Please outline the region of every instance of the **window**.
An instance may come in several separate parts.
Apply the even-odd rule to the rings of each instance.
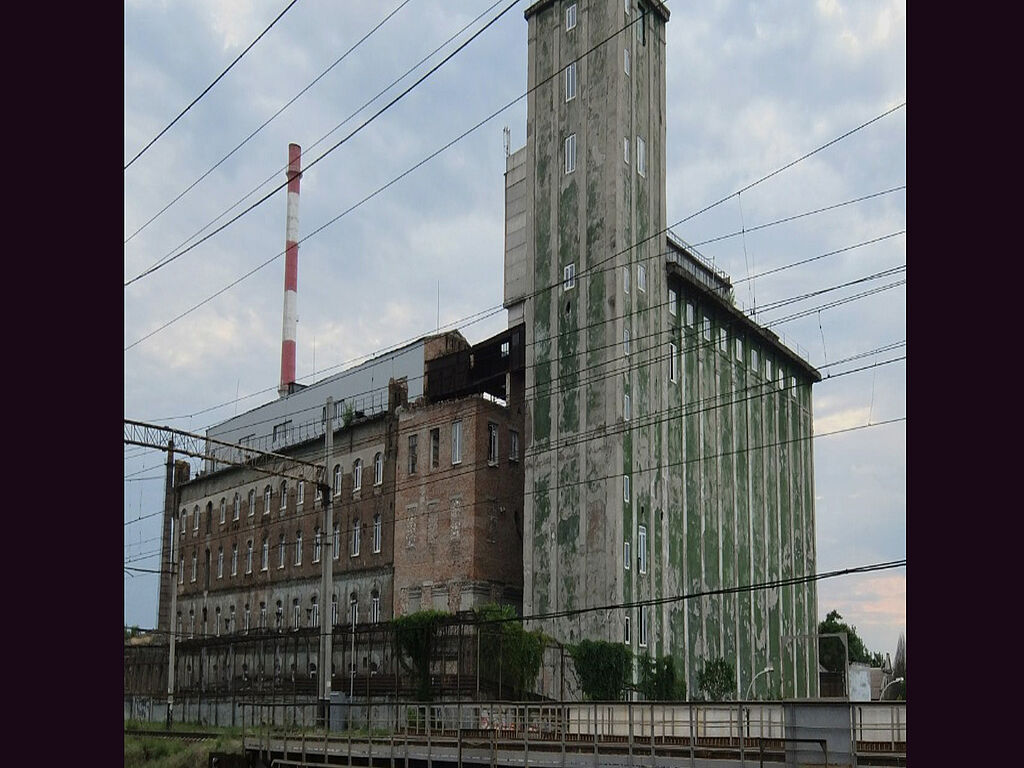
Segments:
[[[336,626],[338,623],[338,600],[337,595],[332,595],[331,618],[331,622],[332,626]]]
[[[194,637],[195,629],[195,616],[194,609],[190,609],[189,614],[190,619],[189,632],[189,638]]]
[[[564,267],[563,274],[563,290],[569,290],[575,287],[575,264],[572,263]]]
[[[623,541],[623,556],[624,570],[630,570],[630,563],[631,559],[630,548],[630,541]]]
[[[353,521],[351,545],[351,557],[358,557],[360,554],[361,524],[358,518]]]
[[[565,101],[567,102],[575,98],[576,94],[576,62],[571,62],[565,69]]]
[[[759,365],[758,353],[757,348],[751,347],[750,351],[751,359],[750,364],[753,371],[758,373],[760,372]]]
[[[267,571],[269,567],[269,539],[265,537],[263,540],[261,562],[261,571]]]
[[[231,576],[237,576],[238,556],[238,545],[233,543],[232,548],[231,571]]]
[[[452,464],[459,464],[462,460],[462,426],[461,421],[456,421],[452,423]]]
[[[737,361],[742,362],[743,360],[743,343],[741,338],[737,337],[735,340],[735,355]]]
[[[340,464],[335,466],[333,472],[333,476],[332,495],[336,496],[340,494],[341,490],[341,469]]]
[[[623,496],[624,502],[629,503],[630,499],[630,477],[627,475],[623,475]]]
[[[297,630],[301,625],[301,610],[298,598],[294,598],[292,608],[292,627]]]
[[[320,620],[319,619],[319,605],[316,596],[311,596],[311,625],[315,627],[319,627]]]
[[[674,289],[668,289],[668,308],[670,315],[675,316],[677,315],[677,295]]]
[[[719,349],[723,352],[727,352],[728,342],[727,330],[723,327],[719,329]]]
[[[282,533],[279,537],[279,559],[278,568],[281,569],[285,568],[286,554],[286,536]]]
[[[638,568],[640,574],[646,574],[647,570],[647,554],[646,550],[647,536],[647,530],[645,525],[638,525]]]
[[[711,339],[712,328],[711,327],[711,321],[709,317],[705,316],[703,319],[703,338],[708,341],[712,340]]]
[[[622,272],[623,284],[623,289],[625,294],[630,294],[630,268],[627,266],[623,268]]]
[[[272,492],[271,488],[268,484],[264,491],[264,513],[265,515],[270,513],[271,503],[271,498]]]
[[[296,534],[295,547],[295,557],[294,564],[297,566],[302,564],[302,533],[300,529]]]
[[[430,429],[430,468],[433,470],[438,468],[439,464],[439,444],[440,440],[439,433],[439,428]]]
[[[272,438],[273,442],[276,443],[287,440],[290,426],[291,426],[291,421],[285,421],[273,427]]]
[[[572,134],[565,139],[564,146],[565,174],[571,173],[575,170],[576,160],[576,134]]]
[[[320,501],[322,498],[322,489],[320,483],[314,483],[315,493],[315,501]]]
[[[240,494],[236,492],[234,496],[233,509],[233,515],[232,519],[235,521],[239,520],[240,516]]]
[[[282,627],[284,622],[282,601],[278,600],[276,603],[275,618],[275,627],[280,630]],[[262,602],[260,604],[260,628],[262,629],[266,627],[266,604]]]
[[[220,515],[219,522],[223,525],[226,521],[226,501],[223,497],[220,501]]]
[[[637,264],[638,282],[638,291],[646,292],[647,287],[646,276],[646,267],[642,264]]]
[[[206,522],[205,531],[208,535],[212,532],[213,512],[213,505],[212,501],[208,503],[206,509]]]
[[[253,542],[250,538],[247,543],[247,553],[246,574],[252,574],[253,554]]]
[[[630,352],[630,333],[628,329],[623,329],[623,340],[624,354],[629,356]]]
[[[381,553],[382,533],[382,522],[380,514],[376,513],[373,519],[373,553]]]
[[[282,481],[280,485],[280,509],[282,513],[286,510],[287,504],[287,481]]]
[[[321,558],[322,542],[322,535],[319,526],[317,526],[314,533],[314,537],[313,562],[320,562]]]
[[[670,379],[672,382],[676,382],[678,377],[678,354],[676,345],[674,343],[670,343],[670,359],[669,363],[670,375]]]
[[[193,550],[191,561],[191,573],[190,582],[196,582],[197,576],[197,552]]]
[[[230,633],[236,630],[235,622],[235,606],[232,604],[229,609],[229,615],[225,622],[226,631]]]
[[[256,492],[255,488],[250,489],[248,496],[248,516],[252,518],[255,514],[255,508]]]
[[[200,511],[198,506],[195,506],[193,513],[193,531],[198,532],[200,524]]]
[[[624,394],[624,420],[631,420],[631,401],[629,393]]]
[[[370,619],[371,623],[378,623],[380,619],[380,597],[375,591],[371,597],[371,606]]]
[[[765,359],[765,376],[769,383],[772,381],[772,364],[770,359]]]
[[[223,577],[223,573],[224,557],[223,547],[222,546],[218,548],[217,569],[217,578],[220,579]]]
[[[381,485],[383,480],[383,464],[382,453],[376,452],[374,459],[374,485]]]
[[[630,617],[628,614],[624,616],[624,629],[623,642],[628,645],[631,644],[631,622]]]
[[[353,495],[361,490],[361,486],[362,464],[361,459],[357,459],[353,465]]]
[[[353,627],[358,623],[358,601],[355,593],[353,592],[350,596],[350,622]]]
[[[250,629],[251,610],[249,604],[246,604],[244,609],[243,618],[243,632],[248,633]]]
[[[340,556],[340,523],[335,522],[333,527],[332,542],[332,557],[334,560],[338,560]]]
[[[623,50],[624,56],[624,71],[627,76],[631,75],[630,74],[630,56],[629,49],[627,48]]]
[[[685,321],[687,326],[693,326],[694,324],[695,313],[694,312],[694,305],[690,302],[686,302],[686,316]]]
[[[408,442],[408,473],[411,475],[416,473],[417,465],[417,449],[418,435],[409,435]]]
[[[488,423],[488,462],[491,466],[497,464],[499,459],[498,450],[498,426],[493,423]]]
[[[642,606],[638,609],[639,631],[638,643],[640,647],[646,647],[648,643],[647,632],[647,606]]]
[[[566,31],[572,30],[576,25],[576,11],[577,5],[574,3],[566,8]]]
[[[625,15],[628,17],[630,14],[630,0],[624,0],[624,5]]]
[[[783,369],[779,366],[777,369],[777,385],[779,389],[785,389],[785,378]]]
[[[623,137],[623,155],[625,164],[629,165],[630,159],[630,149],[629,144],[628,137]]]
[[[644,139],[638,135],[636,140],[637,152],[637,171],[640,176],[645,177],[646,175],[646,148]]]
[[[519,460],[519,433],[515,430],[510,430],[510,451],[509,460],[515,462]]]

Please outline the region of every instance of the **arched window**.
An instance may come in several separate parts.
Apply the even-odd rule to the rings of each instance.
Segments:
[[[191,562],[191,582],[195,582],[197,574],[197,551],[193,550]]]
[[[220,501],[220,515],[219,522],[223,525],[226,521],[226,499],[222,497]]]
[[[184,536],[186,531],[187,525],[187,510],[183,508],[181,511],[179,519],[179,531],[181,536]]]
[[[281,500],[280,505],[280,509],[283,513],[286,509],[287,505],[287,481],[282,479],[280,486],[280,494]]]
[[[332,494],[336,496],[341,492],[341,469],[340,465],[335,465],[333,475],[333,479]]]
[[[358,623],[358,602],[356,593],[352,592],[350,595],[350,622],[353,627]]]
[[[267,571],[269,567],[269,540],[265,535],[262,544],[261,569],[263,571]]]
[[[381,549],[382,535],[382,523],[380,513],[375,513],[373,520],[373,553],[380,553]]]
[[[198,533],[200,522],[200,510],[198,505],[195,505],[193,513],[193,531]]]
[[[320,622],[318,601],[315,595],[311,597],[311,626],[315,627],[319,627]]]
[[[359,520],[355,519],[353,522],[351,548],[351,553],[352,557],[357,557],[360,553],[360,541],[361,525]]]
[[[248,496],[248,516],[251,517],[255,515],[255,510],[256,492],[255,488],[250,489]]]
[[[281,533],[279,539],[279,561],[278,568],[282,570],[285,566],[286,556],[286,537],[284,533]]]
[[[302,533],[300,529],[296,534],[295,549],[295,559],[294,564],[298,566],[302,564]]]
[[[332,594],[332,605],[331,622],[332,626],[336,626],[338,623],[338,598],[337,594]],[[179,615],[179,633],[180,631],[180,613]]]
[[[266,485],[264,492],[264,506],[263,510],[264,514],[270,514],[271,502],[272,490],[270,485]]]
[[[234,495],[233,512],[233,517],[232,519],[236,521],[239,520],[240,514],[240,495],[237,491]]]
[[[380,599],[378,591],[374,589],[371,594],[370,622],[375,624],[380,621]]]
[[[382,455],[379,451],[375,456],[374,461],[374,485],[381,485],[383,478],[383,462]]]
[[[207,505],[206,512],[206,533],[208,534],[212,532],[213,505],[211,500]]]
[[[321,557],[322,537],[320,529],[318,525],[315,529],[313,556],[313,562],[320,562]]]
[[[223,574],[224,556],[223,546],[218,547],[217,568],[217,578],[219,579],[223,578]]]
[[[299,598],[293,598],[292,625],[293,629],[298,629],[301,625]]]
[[[340,523],[335,522],[333,527],[332,550],[332,556],[336,561],[340,556]]]
[[[359,492],[361,489],[361,484],[362,466],[361,459],[356,459],[353,465],[353,493]]]

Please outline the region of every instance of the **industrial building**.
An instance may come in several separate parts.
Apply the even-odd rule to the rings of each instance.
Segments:
[[[626,643],[637,655],[672,656],[692,693],[704,663],[722,656],[736,669],[738,691],[766,699],[817,696],[817,599],[813,582],[753,591],[722,590],[815,574],[811,385],[822,377],[807,361],[735,306],[730,279],[666,227],[665,28],[670,12],[659,0],[542,0],[529,6],[527,144],[507,157],[504,297],[509,329],[473,347],[457,331],[428,337],[305,387],[294,382],[299,154],[291,153],[280,398],[208,429],[211,457],[197,478],[171,465],[164,539],[178,568],[162,580],[159,627],[183,639],[178,687],[312,673],[318,626],[374,626],[427,607],[457,613],[492,601],[510,604],[561,644],[587,638]],[[233,466],[249,447],[293,460],[291,479],[268,475],[268,463]],[[227,637],[248,638],[249,651],[204,653]],[[383,663],[370,650],[347,663],[371,670]],[[321,564],[326,556],[334,561],[331,590],[321,587]],[[320,489],[332,494],[333,526],[326,526]],[[314,463],[327,467],[327,479],[302,470]]]
[[[526,324],[526,412],[524,613],[532,616],[658,600],[655,604],[588,612],[544,622],[545,631],[566,643],[586,638],[626,642],[637,654],[672,655],[692,692],[705,662],[722,656],[736,669],[738,690],[775,698],[817,696],[816,607],[814,584],[720,595],[714,590],[815,573],[811,385],[821,377],[807,362],[734,306],[730,280],[666,228],[665,28],[670,11],[658,0],[545,0],[529,6],[527,144],[507,158],[505,300],[510,324]]]

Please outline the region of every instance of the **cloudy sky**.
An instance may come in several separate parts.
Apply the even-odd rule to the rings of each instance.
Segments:
[[[734,278],[737,299],[780,334],[827,377],[814,390],[816,514],[819,573],[906,557],[906,359],[906,325],[906,63],[906,0],[782,0],[774,3],[673,1],[667,32],[667,216],[675,231]],[[526,91],[526,26],[523,0],[427,80],[303,175],[299,236],[324,228],[300,245],[297,371],[304,383],[454,322],[473,343],[502,327],[504,126],[510,129],[512,151],[525,144],[525,98],[357,208],[358,203]],[[212,231],[283,182],[289,141],[302,145],[306,167],[507,6],[510,0],[299,0],[220,82],[124,172],[124,282]],[[124,416],[196,431],[274,398],[279,377],[286,200],[281,190],[228,228],[124,289]],[[126,0],[124,20],[124,164],[128,162],[248,46],[288,3]],[[906,625],[906,569],[822,581],[818,612],[838,609],[872,649],[892,653]],[[158,568],[163,457],[156,451],[124,447],[125,565],[142,569]],[[124,622],[152,628],[157,620],[157,576],[125,571]],[[894,111],[737,196],[738,190],[896,107]],[[261,127],[394,10],[391,18],[265,126]],[[440,51],[369,107],[367,103],[439,47]],[[745,278],[824,254],[823,258],[753,280]],[[830,289],[770,310],[771,304]],[[842,203],[830,210],[776,222]]]

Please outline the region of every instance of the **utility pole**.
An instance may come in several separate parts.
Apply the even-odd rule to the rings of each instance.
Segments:
[[[332,490],[329,479],[331,456],[333,452],[333,397],[327,397],[325,409],[325,458],[324,481],[320,487],[324,501],[324,525],[322,537],[322,567],[319,658],[319,683],[321,718],[325,729],[330,729],[330,704],[332,680],[332,653],[333,617],[328,611],[333,589],[333,513]]]
[[[168,619],[169,639],[169,653],[166,726],[169,731],[173,724],[173,713],[175,658],[177,586],[177,558],[176,553],[179,548],[178,542],[180,535],[175,525],[177,506],[178,489],[175,480],[174,443],[172,438],[167,445],[167,476],[165,488],[165,516],[169,514],[171,523],[169,527],[171,540],[168,549],[169,554],[168,563],[170,590],[170,606]]]

